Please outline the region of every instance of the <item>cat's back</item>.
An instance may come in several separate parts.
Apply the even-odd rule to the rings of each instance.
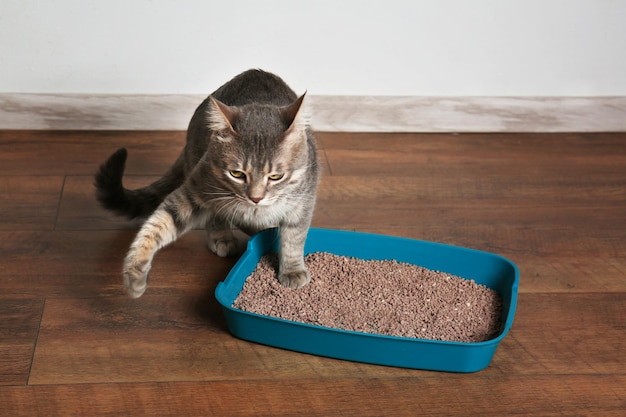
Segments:
[[[263,104],[270,104],[280,106],[285,106],[290,104],[297,99],[297,95],[281,78],[274,74],[258,69],[251,69],[238,75],[215,91],[212,96],[225,104],[233,106],[241,106],[254,103]]]

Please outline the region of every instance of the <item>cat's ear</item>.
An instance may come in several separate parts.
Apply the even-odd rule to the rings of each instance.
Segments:
[[[233,126],[239,114],[238,109],[225,104],[211,96],[209,98],[209,104],[207,110],[208,127],[214,131],[222,131],[226,130],[234,132]]]
[[[307,118],[305,114],[304,107],[304,101],[306,94],[306,92],[303,94],[291,104],[282,108],[281,111],[283,120],[288,127],[287,132],[290,132],[296,130],[304,130],[308,123]]]

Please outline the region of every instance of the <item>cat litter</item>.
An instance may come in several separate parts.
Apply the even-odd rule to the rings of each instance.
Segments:
[[[312,280],[308,285],[297,290],[281,287],[276,278],[275,253],[279,246],[278,230],[267,230],[252,237],[245,252],[215,292],[216,298],[221,305],[230,332],[238,338],[279,348],[345,360],[398,367],[451,372],[476,372],[489,365],[501,341],[511,328],[516,307],[519,270],[514,263],[496,254],[448,245],[398,237],[311,228],[305,246],[306,259]]]
[[[233,308],[292,321],[353,331],[425,339],[470,342],[486,341],[498,334],[501,323],[501,301],[496,291],[467,279],[392,260],[365,260],[319,252],[308,254],[305,261],[311,275],[311,282],[303,288],[294,291],[281,285],[277,279],[277,257],[268,255],[263,257],[252,274],[247,278],[243,289],[233,304]]]

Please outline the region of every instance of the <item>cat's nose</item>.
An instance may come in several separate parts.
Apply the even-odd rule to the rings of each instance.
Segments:
[[[264,198],[262,197],[250,197],[250,200],[256,204],[257,204]]]

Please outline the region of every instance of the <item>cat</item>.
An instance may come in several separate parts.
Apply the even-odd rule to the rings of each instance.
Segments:
[[[184,149],[163,177],[143,188],[132,190],[125,189],[122,182],[127,156],[126,148],[117,149],[100,167],[95,176],[96,198],[104,208],[130,219],[146,219],[131,245],[124,262],[123,280],[127,295],[138,299],[145,291],[153,258],[157,251],[195,227],[207,227],[208,247],[219,256],[237,255],[238,244],[235,229],[250,235],[267,228],[279,227],[279,264],[278,279],[282,285],[295,289],[303,287],[311,280],[303,258],[304,245],[312,218],[320,173],[315,140],[304,115],[303,104],[306,93],[299,97],[279,76],[254,68],[238,75],[211,94],[198,106],[189,124]]]

